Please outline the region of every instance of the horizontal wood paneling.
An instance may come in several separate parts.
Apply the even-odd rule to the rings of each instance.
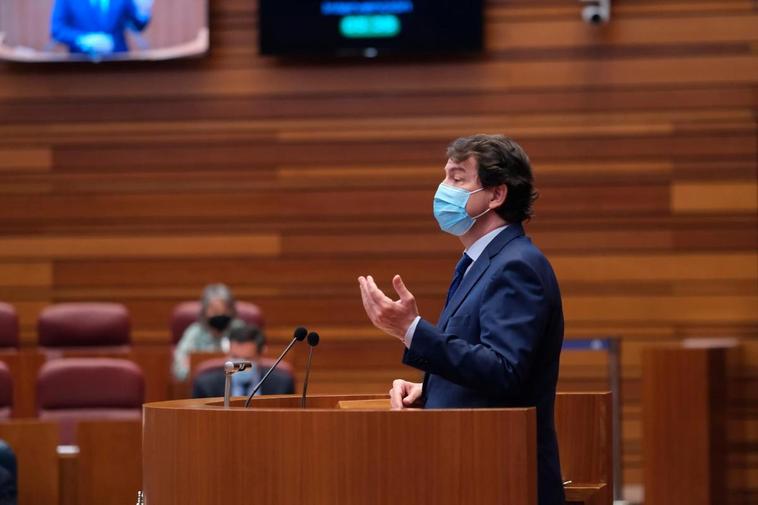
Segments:
[[[0,149],[0,174],[4,171],[11,171],[15,172],[22,171],[39,171],[48,172],[52,164],[52,151],[48,148],[27,148],[20,146],[18,147]]]
[[[722,108],[751,107],[755,100],[750,84],[738,85],[728,83],[722,86],[661,88],[621,88],[534,90],[519,90],[506,93],[482,90],[459,94],[454,101],[443,93],[413,91],[383,95],[359,93],[322,95],[220,97],[216,96],[186,97],[179,96],[141,98],[142,107],[134,108],[129,101],[116,97],[106,98],[88,97],[87,102],[40,97],[34,98],[16,98],[11,101],[0,101],[0,112],[18,127],[31,123],[44,124],[49,131],[59,117],[66,117],[71,125],[94,122],[165,121],[169,118],[175,121],[208,121],[212,120],[235,121],[249,121],[260,118],[292,118],[300,120],[314,118],[349,118],[358,114],[378,118],[415,116],[436,117],[447,115],[461,116],[524,113],[554,113],[559,109],[567,112],[652,111],[666,103],[666,109],[684,111],[709,109],[715,103]]]
[[[676,213],[684,213],[688,212],[695,213],[750,212],[754,214],[758,211],[758,187],[754,180],[740,183],[723,184],[705,183],[701,184],[683,183],[672,185],[672,210]]]
[[[271,66],[242,69],[216,69],[212,78],[208,74],[189,80],[180,72],[156,69],[138,79],[125,81],[120,73],[106,69],[100,73],[50,74],[44,82],[36,79],[33,74],[0,75],[0,99],[43,97],[66,99],[93,97],[114,97],[124,93],[134,97],[217,94],[221,96],[341,93],[351,93],[357,89],[364,93],[405,92],[418,89],[418,83],[423,82],[431,91],[462,92],[469,90],[474,80],[482,90],[553,89],[567,87],[617,86],[637,85],[642,86],[749,84],[758,79],[758,71],[747,46],[744,54],[630,59],[622,59],[599,62],[586,58],[569,61],[549,59],[537,62],[511,62],[491,61],[450,64],[421,62],[415,65],[398,66],[391,72],[376,72],[377,66],[387,71],[388,64],[369,65],[351,68],[349,80],[337,70],[345,69],[334,65],[314,65],[302,67]]]
[[[153,286],[156,282],[177,285],[195,286],[209,278],[216,277],[232,282],[286,286],[321,284],[325,278],[333,277],[335,283],[353,285],[356,277],[369,268],[378,278],[387,279],[398,269],[396,258],[353,258],[345,256],[339,263],[324,257],[311,258],[306,262],[297,257],[249,260],[236,258],[222,259],[211,265],[202,260],[154,260],[124,261],[112,260],[62,261],[56,264],[56,285],[62,287],[77,287],[86,279],[87,286]],[[608,281],[630,282],[635,281],[662,282],[696,280],[753,280],[758,274],[758,253],[669,254],[653,253],[643,255],[622,254],[582,255],[553,253],[550,260],[563,284],[575,282],[590,283]],[[409,271],[409,278],[417,283],[426,282],[445,284],[449,282],[449,258],[423,258],[406,258],[402,266]]]
[[[716,15],[705,17],[690,16],[681,18],[659,17],[654,18],[648,17],[630,18],[623,23],[594,30],[590,30],[573,19],[539,20],[510,23],[502,23],[496,18],[489,23],[488,37],[492,48],[497,50],[574,47],[621,46],[633,44],[642,45],[665,44],[689,44],[700,46],[711,43],[743,43],[754,38],[755,20],[743,13],[726,16]],[[599,36],[601,31],[612,32],[612,36],[606,37]],[[545,37],[544,30],[551,32],[551,37]]]
[[[146,237],[142,236],[69,236],[47,237],[42,236],[8,237],[0,238],[0,258],[94,258],[145,257],[149,258],[170,257],[202,257],[206,258],[210,255],[229,256],[243,255],[250,256],[276,256],[280,250],[280,240],[276,235],[241,235],[232,237],[228,235],[197,235],[169,237],[165,236]]]
[[[165,354],[169,339],[167,320],[174,303],[196,297],[204,283],[227,281],[239,297],[259,304],[265,311],[272,355],[286,343],[295,324],[308,324],[323,335],[314,360],[312,391],[322,393],[385,392],[394,377],[419,378],[419,373],[400,365],[401,346],[369,325],[359,301],[356,276],[371,272],[387,290],[392,274],[402,273],[426,318],[436,319],[461,245],[440,233],[431,215],[431,197],[442,176],[445,145],[456,136],[482,131],[509,133],[530,153],[541,196],[527,231],[551,259],[562,285],[568,337],[616,335],[622,339],[624,476],[628,483],[641,482],[641,354],[648,345],[673,344],[685,338],[732,337],[742,340],[740,358],[729,362],[729,504],[753,503],[758,497],[758,461],[753,453],[758,435],[758,214],[756,172],[758,11],[750,0],[620,0],[613,3],[613,21],[605,27],[589,27],[580,20],[580,3],[551,0],[488,0],[486,10],[486,53],[470,58],[423,57],[373,61],[279,60],[257,55],[256,3],[248,0],[211,1],[211,54],[200,60],[128,65],[1,66],[0,90],[0,298],[18,306],[23,345],[35,344],[35,316],[50,302],[103,300],[123,302],[132,313],[134,340],[143,351]],[[566,352],[561,367],[561,390],[590,390],[607,387],[607,361],[601,353]],[[307,351],[296,347],[291,359],[300,378]]]

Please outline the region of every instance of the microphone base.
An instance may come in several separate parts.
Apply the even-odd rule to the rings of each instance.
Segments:
[[[229,410],[230,406],[231,382],[231,373],[225,373],[224,400],[224,408]]]

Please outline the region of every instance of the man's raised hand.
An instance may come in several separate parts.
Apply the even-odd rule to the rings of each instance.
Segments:
[[[370,320],[374,326],[404,342],[405,333],[418,315],[418,311],[415,299],[411,292],[407,289],[399,275],[395,275],[392,281],[393,286],[399,297],[397,301],[390,299],[378,288],[371,275],[365,277],[361,275],[358,279],[364,308]]]

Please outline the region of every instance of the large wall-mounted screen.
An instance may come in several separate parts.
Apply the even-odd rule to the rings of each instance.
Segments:
[[[260,0],[259,9],[260,49],[263,55],[307,55],[311,54],[372,57],[390,53],[427,53],[442,54],[456,52],[477,52],[482,48],[482,0],[368,0],[346,1],[318,0]]]
[[[195,56],[205,53],[209,47],[207,0],[0,0],[0,59],[35,62],[55,61],[159,60]]]

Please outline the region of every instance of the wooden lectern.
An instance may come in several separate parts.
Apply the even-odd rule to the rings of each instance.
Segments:
[[[299,409],[299,396],[255,397],[252,409],[242,409],[243,398],[232,402],[233,407],[225,411],[222,399],[184,400],[147,404],[144,408],[143,447],[143,483],[148,505],[220,504],[246,499],[269,504],[400,504],[536,504],[536,422],[534,409],[417,410],[402,412],[389,412],[387,395],[309,396],[307,409]],[[566,489],[567,505],[611,505],[612,497],[611,393],[584,393],[558,393],[555,405],[556,425]]]
[[[341,401],[387,398],[380,395],[309,396],[307,409],[299,409],[300,398],[291,396],[256,397],[250,409],[242,409],[243,399],[233,400],[231,409],[224,409],[219,398],[156,402],[144,405],[143,450],[143,486],[147,505],[201,505],[243,503],[322,505],[459,505],[465,503],[536,505],[536,414],[534,409],[494,409],[393,411],[338,407]]]

